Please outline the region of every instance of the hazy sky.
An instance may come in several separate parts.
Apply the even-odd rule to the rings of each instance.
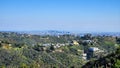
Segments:
[[[0,0],[0,30],[4,31],[21,31],[42,30],[62,30],[76,32],[120,32],[120,0]]]

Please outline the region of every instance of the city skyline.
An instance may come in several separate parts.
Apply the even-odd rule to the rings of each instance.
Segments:
[[[28,31],[41,30],[39,31],[46,30],[58,30],[63,31],[80,32],[120,32],[120,3],[119,5],[120,1],[118,0],[0,0],[0,31]]]

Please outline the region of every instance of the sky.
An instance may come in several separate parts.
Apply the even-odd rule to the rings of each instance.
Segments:
[[[53,30],[68,31],[75,32],[120,32],[120,0],[0,0],[0,31],[34,31]]]

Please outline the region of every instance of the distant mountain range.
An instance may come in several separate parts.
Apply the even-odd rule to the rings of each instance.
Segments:
[[[72,33],[67,31],[63,31],[51,30],[48,30],[44,31],[17,31],[18,33],[22,33],[23,35],[23,33],[35,35],[61,35],[68,34],[72,34]]]
[[[84,33],[86,32],[82,33],[80,32],[74,33],[67,31],[51,30],[46,30],[44,31],[0,31],[1,32],[16,32],[22,34],[26,34],[39,35],[55,35],[53,36],[62,35],[68,34],[71,35],[75,35],[82,36],[88,33],[88,32]],[[120,36],[120,32],[89,32],[91,34],[94,36],[99,36],[97,35],[104,36],[102,35],[107,36]]]

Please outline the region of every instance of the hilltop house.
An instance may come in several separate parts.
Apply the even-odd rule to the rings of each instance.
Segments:
[[[104,55],[104,51],[96,47],[90,47],[89,49],[88,47],[87,57],[88,59],[93,58],[98,58],[102,56],[103,53]]]
[[[75,40],[73,40],[73,45],[79,45],[79,43]]]

